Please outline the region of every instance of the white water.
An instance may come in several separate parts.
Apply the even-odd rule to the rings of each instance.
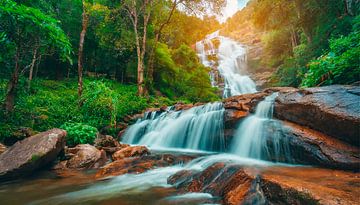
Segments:
[[[196,43],[197,52],[200,59],[203,65],[217,69],[220,73],[224,80],[224,86],[223,97],[226,98],[232,96],[256,92],[256,86],[254,82],[247,74],[247,64],[246,47],[243,45],[223,36],[219,36],[217,31],[214,33],[209,35],[202,41]],[[218,60],[218,64],[208,59],[208,55],[216,53]],[[211,83],[214,86],[218,84],[215,81],[214,74],[212,70],[209,75],[210,75]],[[218,39],[220,42],[219,48],[217,50],[214,46],[211,39]]]
[[[138,120],[138,122],[130,127],[123,136],[122,142],[132,144],[137,144],[146,145],[152,148],[181,148],[198,150],[217,151],[224,151],[224,139],[223,135],[224,131],[224,124],[223,120],[224,116],[224,109],[222,103],[210,103],[205,105],[194,107],[188,110],[182,111],[174,111],[170,109],[166,112],[159,114],[156,112],[146,113],[143,119]]]
[[[228,162],[233,164],[250,165],[255,165],[264,167],[273,164],[269,162],[257,160],[241,158],[237,156],[229,154],[217,154],[215,155],[206,156],[195,159],[184,165],[178,165],[150,170],[139,174],[126,174],[114,177],[90,186],[78,191],[75,191],[52,197],[31,203],[32,204],[88,204],[86,203],[94,204],[94,202],[99,202],[124,195],[134,195],[139,194],[154,187],[169,188],[173,186],[167,183],[167,179],[172,175],[182,170],[195,170],[202,171],[217,162]],[[176,195],[167,197],[162,200],[175,202],[177,201],[181,202],[183,200],[210,199],[214,197],[210,194],[204,193],[186,193],[188,194]]]
[[[272,95],[268,96],[261,102],[257,105],[255,114],[249,116],[241,123],[236,132],[234,136],[230,151],[238,156],[257,159],[280,161],[289,161],[289,149],[286,142],[282,139],[280,134],[278,130],[281,130],[281,124],[277,121],[272,119],[273,113],[273,109],[275,98],[277,97],[277,93],[273,93]],[[270,147],[268,143],[271,139]],[[282,159],[285,157],[287,159]]]

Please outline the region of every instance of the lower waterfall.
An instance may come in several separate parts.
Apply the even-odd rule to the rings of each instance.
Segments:
[[[273,113],[274,102],[278,94],[274,92],[272,95],[268,96],[262,101],[257,105],[255,114],[250,115],[243,120],[236,131],[233,139],[231,145],[230,152],[242,157],[257,159],[276,161],[284,161],[289,162],[291,161],[289,148],[287,143],[285,139],[282,139],[281,131],[282,127],[281,123],[276,120],[272,119]]]
[[[126,143],[147,145],[152,148],[180,148],[210,151],[224,151],[225,148],[224,141],[224,108],[222,103],[216,102],[218,103],[211,103],[200,106],[194,107],[188,110],[182,111],[175,111],[170,108],[166,112],[160,113],[156,112],[146,113],[143,119],[138,120],[138,122],[130,127],[123,136],[122,142]]]

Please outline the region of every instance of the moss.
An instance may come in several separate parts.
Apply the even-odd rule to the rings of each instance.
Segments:
[[[31,157],[31,162],[35,162],[39,160],[41,157],[41,155],[37,154],[33,154]]]

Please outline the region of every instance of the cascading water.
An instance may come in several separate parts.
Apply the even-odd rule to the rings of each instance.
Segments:
[[[153,148],[181,148],[198,150],[217,151],[224,151],[224,140],[223,136],[224,128],[224,124],[223,120],[224,116],[224,108],[222,103],[210,103],[200,106],[194,107],[188,110],[182,111],[174,111],[170,109],[160,114],[157,112],[146,113],[143,119],[138,120],[138,122],[129,128],[124,135],[123,142],[133,144],[138,144],[147,145]]]
[[[200,59],[203,65],[210,67],[219,71],[224,80],[224,88],[223,97],[226,98],[231,96],[244,94],[248,93],[252,93],[256,92],[256,85],[246,73],[247,68],[247,64],[246,47],[228,38],[218,35],[219,31],[209,35],[202,41],[196,43],[197,52]],[[208,56],[217,54],[218,64],[208,59]],[[210,74],[211,81],[213,86],[217,84],[214,79],[214,71],[211,71]],[[216,38],[220,43],[217,50],[211,41]]]
[[[268,96],[261,102],[257,105],[255,114],[249,116],[241,123],[236,132],[232,143],[230,152],[242,157],[267,160],[280,161],[284,161],[288,162],[291,161],[289,149],[288,144],[281,137],[281,124],[276,120],[272,120],[274,101],[278,94],[274,92],[272,95]]]
[[[246,73],[247,63],[246,49],[243,45],[236,43],[236,42],[224,37],[219,37],[220,41],[219,51],[218,55],[219,61],[218,69],[225,80],[225,84],[223,96],[225,98],[232,96],[256,92],[256,85]]]

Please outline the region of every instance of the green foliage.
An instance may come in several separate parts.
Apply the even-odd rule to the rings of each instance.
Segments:
[[[0,31],[7,34],[9,40],[15,44],[18,49],[21,49],[29,44],[29,46],[35,46],[35,41],[37,46],[44,45],[48,48],[48,47],[52,47],[56,48],[59,52],[61,59],[71,61],[70,57],[71,51],[71,46],[68,38],[61,28],[59,26],[57,20],[45,14],[38,9],[30,7],[20,4],[18,4],[11,0],[5,0],[0,3],[0,27],[4,30]],[[42,41],[41,43],[36,41]]]
[[[79,108],[79,102],[77,94],[77,83],[75,79],[63,81],[45,80],[34,80],[30,90],[26,89],[27,85],[26,80],[22,78],[20,81],[18,97],[16,103],[14,112],[4,117],[0,118],[0,142],[8,137],[12,137],[17,130],[21,127],[29,127],[37,131],[43,131],[55,127],[59,127],[66,122],[75,122],[84,123],[100,129],[106,126],[114,126],[116,122],[121,122],[125,116],[142,112],[145,108],[153,106],[161,106],[173,104],[174,102],[163,97],[146,99],[137,95],[137,87],[133,85],[123,85],[110,80],[106,80],[84,79],[84,92],[80,101],[83,105]],[[0,99],[4,99],[7,88],[7,80],[0,80]],[[1,115],[4,116],[4,110],[0,109]]]
[[[68,122],[61,126],[60,128],[66,130],[67,132],[66,140],[66,144],[71,147],[75,146],[78,144],[93,144],[97,134],[98,130],[94,127],[85,124],[79,123],[72,123]]]
[[[185,101],[196,102],[200,101],[203,102],[213,101],[219,99],[215,93],[217,91],[211,87],[209,76],[209,70],[202,65],[193,50],[184,44],[174,50],[169,49],[165,44],[160,44],[156,51],[156,64],[157,66],[155,76],[155,87],[167,96],[173,99],[177,98]]]
[[[360,30],[358,26],[360,19],[359,15],[354,21],[354,30],[347,36],[343,36],[339,38],[334,38],[330,40],[330,51],[315,60],[313,60],[308,64],[309,69],[305,76],[304,80],[302,81],[302,85],[307,87],[312,86],[324,85],[337,84],[350,84],[360,80]]]
[[[33,154],[31,157],[31,162],[35,163],[37,161],[41,158],[41,155],[37,154]]]
[[[264,35],[262,40],[264,44],[264,51],[265,49],[263,61],[270,66],[278,66],[283,63],[285,59],[291,55],[292,51],[291,41],[290,37],[289,32],[287,29],[283,29],[279,30],[273,30]]]

